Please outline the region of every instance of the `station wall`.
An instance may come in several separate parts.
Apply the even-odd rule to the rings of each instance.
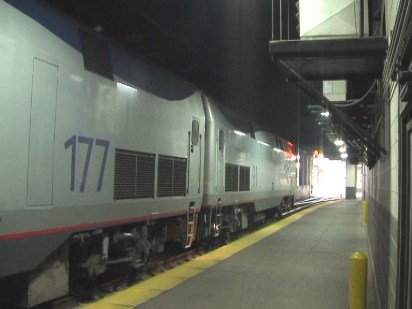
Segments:
[[[377,135],[381,143],[387,151],[386,155],[382,154],[376,165],[367,173],[366,196],[369,207],[367,230],[371,253],[369,260],[372,264],[379,308],[396,309],[398,245],[398,219],[399,197],[399,103],[399,85],[393,81],[383,100],[382,111],[382,121]],[[387,37],[389,45],[396,18],[399,0],[386,0],[385,5],[386,33],[382,34]]]

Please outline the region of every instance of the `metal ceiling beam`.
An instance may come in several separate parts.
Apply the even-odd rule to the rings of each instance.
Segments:
[[[277,41],[269,41],[269,53],[275,57],[284,59],[309,58],[345,58],[349,59],[355,57],[371,57],[375,56],[384,57],[388,46],[386,38],[357,38],[353,39],[338,39],[316,40],[299,40]]]
[[[347,79],[360,76],[364,77],[377,78],[381,77],[384,65],[384,59],[388,45],[386,38],[358,38],[354,39],[304,40],[274,41],[269,42],[269,52],[275,58],[284,60],[292,68],[307,79]]]
[[[335,59],[329,58],[311,58],[309,62],[308,59],[286,59],[287,64],[308,80],[327,80],[350,79],[354,77],[358,77],[375,79],[381,77],[384,64],[383,59],[379,57],[371,57],[365,58],[359,57],[355,57],[350,59],[346,58],[339,58]]]

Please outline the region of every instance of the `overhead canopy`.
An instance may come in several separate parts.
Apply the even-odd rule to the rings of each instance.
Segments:
[[[320,106],[331,113],[332,119],[318,123],[324,126],[325,131],[334,132],[335,136],[343,138],[351,150],[351,162],[362,161],[370,166],[374,165],[381,153],[387,153],[375,138],[372,127],[373,117],[373,107],[376,94],[376,88],[373,92],[367,91],[373,95],[364,96],[359,100],[340,102],[336,104],[324,96],[322,92],[312,86],[309,80],[349,80],[368,80],[375,85],[374,80],[381,79],[387,46],[387,41],[383,38],[352,38],[346,39],[297,40],[289,41],[270,41],[269,46],[269,51],[274,62],[278,63],[284,69],[287,79],[294,81],[297,85],[318,102]]]

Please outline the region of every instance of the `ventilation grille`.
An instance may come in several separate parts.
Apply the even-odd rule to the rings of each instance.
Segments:
[[[238,191],[238,165],[226,164],[225,169],[225,191]]]
[[[155,168],[155,155],[145,155],[141,154],[136,156],[137,162],[136,184],[135,188],[136,192],[136,198],[143,198],[154,197]]]
[[[176,196],[186,196],[186,184],[187,164],[187,160],[184,158],[169,157],[163,156],[159,156],[158,177],[157,197]]]
[[[121,150],[116,149],[115,162],[114,193],[114,200],[122,199],[145,198],[154,198],[155,166],[155,155]]]
[[[239,191],[249,191],[250,189],[250,167],[239,166],[239,171],[240,175],[239,180]]]

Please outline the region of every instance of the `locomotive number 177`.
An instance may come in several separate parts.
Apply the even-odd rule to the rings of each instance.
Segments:
[[[76,166],[76,162],[77,148],[78,144],[83,144],[87,145],[87,152],[85,158],[83,171],[81,179],[80,192],[84,192],[86,184],[89,167],[92,156],[92,151],[94,146],[99,147],[104,147],[104,151],[100,168],[100,172],[97,187],[97,192],[100,192],[102,187],[107,157],[110,141],[89,137],[72,135],[69,139],[65,141],[64,145],[65,149],[71,148],[71,175],[70,190],[75,192]]]

